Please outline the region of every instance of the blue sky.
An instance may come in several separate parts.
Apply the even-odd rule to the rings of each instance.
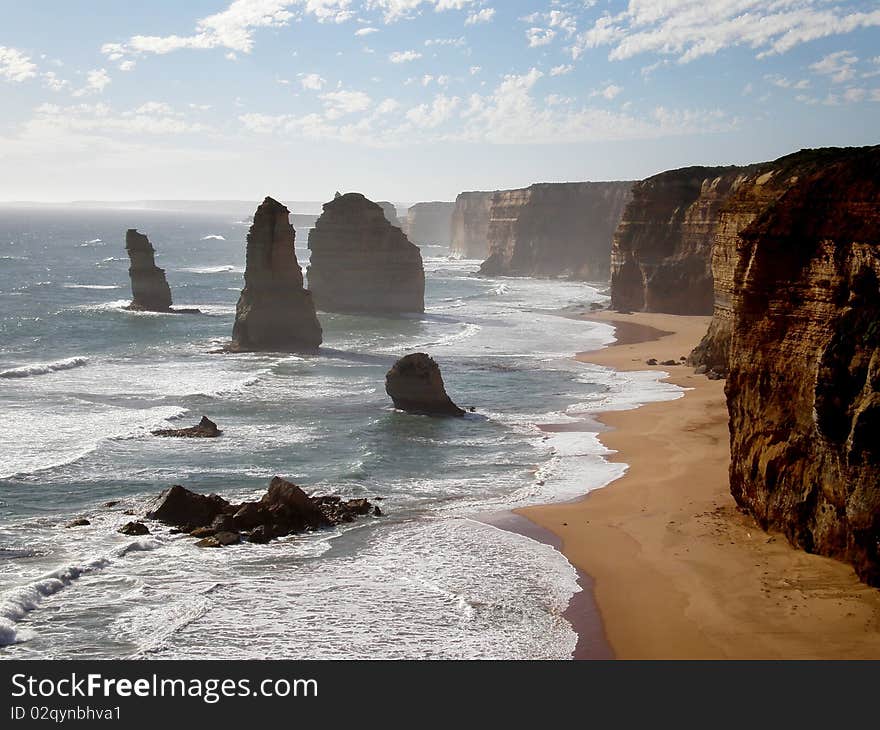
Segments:
[[[327,199],[336,190],[359,190],[376,199],[403,201],[451,199],[461,190],[517,188],[538,181],[634,179],[688,164],[735,164],[770,159],[806,146],[877,144],[880,138],[880,3],[875,0],[188,0],[123,3],[113,0],[0,0],[0,165],[0,200],[45,200],[162,198]]]

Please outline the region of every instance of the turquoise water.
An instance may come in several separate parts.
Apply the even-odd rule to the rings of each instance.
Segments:
[[[216,216],[135,211],[0,210],[0,645],[0,657],[204,658],[471,657],[560,658],[570,656],[576,637],[562,614],[577,587],[575,571],[554,549],[476,521],[474,515],[576,496],[616,478],[624,467],[603,460],[604,450],[592,433],[543,434],[535,424],[565,422],[587,412],[676,396],[651,373],[622,374],[573,362],[570,354],[612,341],[612,328],[559,316],[564,307],[606,300],[596,287],[581,283],[476,277],[478,262],[452,260],[441,249],[423,248],[427,278],[427,313],[394,319],[320,314],[325,343],[317,357],[211,354],[230,337],[243,270],[246,223]],[[171,483],[236,499],[260,494],[275,474],[293,480],[310,491],[381,499],[386,517],[270,544],[207,552],[164,530],[136,541],[115,531]],[[398,356],[426,350],[439,361],[452,399],[478,412],[463,419],[434,419],[395,413],[384,391],[384,374]],[[130,296],[123,239],[130,226],[150,235],[178,306],[201,308],[201,316],[134,314],[123,309]],[[218,440],[192,442],[151,438],[150,429],[193,424],[206,414],[226,431]],[[297,254],[307,264],[307,230],[297,230]],[[69,530],[63,524],[82,514],[92,524]]]

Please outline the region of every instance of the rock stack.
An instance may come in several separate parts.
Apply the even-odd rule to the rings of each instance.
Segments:
[[[321,311],[351,313],[419,313],[424,311],[425,280],[422,259],[418,247],[411,243],[400,229],[389,224],[381,207],[358,193],[347,193],[323,205],[323,213],[309,234],[310,261],[308,281],[317,306]]]
[[[385,216],[389,223],[395,227],[402,228],[400,219],[398,218],[396,206],[392,203],[388,201],[378,201],[378,205],[382,208]]]
[[[163,269],[156,267],[154,258],[155,252],[147,236],[134,229],[129,229],[126,233],[126,249],[130,262],[129,274],[131,281],[133,299],[128,309],[136,311],[171,312],[172,300],[171,292]]]
[[[416,414],[438,416],[462,416],[466,413],[452,401],[446,392],[444,383],[438,364],[426,353],[416,353],[400,358],[386,375],[386,391],[397,409]]]
[[[257,210],[247,237],[245,284],[238,302],[230,351],[316,351],[322,341],[322,333],[310,292],[304,289],[302,272],[294,250],[295,232],[289,221],[289,212],[286,207],[268,196]]]
[[[464,192],[459,194],[455,202],[451,222],[451,253],[462,258],[485,260],[489,253],[488,233],[491,208],[494,192]]]
[[[454,203],[434,201],[417,203],[408,209],[407,218],[407,235],[412,242],[420,246],[434,245],[447,246],[451,245],[451,227]]]

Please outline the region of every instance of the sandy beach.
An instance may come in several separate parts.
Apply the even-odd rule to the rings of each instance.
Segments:
[[[590,577],[607,639],[615,656],[622,659],[833,659],[880,658],[880,592],[859,582],[849,565],[792,549],[783,536],[763,532],[751,518],[738,512],[728,489],[728,427],[722,383],[694,374],[689,366],[655,367],[669,373],[668,381],[687,389],[683,398],[626,411],[603,414],[599,420],[611,429],[601,434],[602,442],[630,467],[622,478],[578,501],[523,509],[517,512],[557,536],[562,551],[576,568]],[[620,370],[648,370],[647,359],[676,360],[689,353],[705,332],[710,318],[638,313],[629,315],[601,312],[587,318],[614,324],[619,341],[604,350],[577,355],[583,361]]]

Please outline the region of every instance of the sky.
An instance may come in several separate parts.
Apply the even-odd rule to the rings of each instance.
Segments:
[[[640,179],[663,170],[695,164],[741,164],[772,159],[804,147],[880,143],[880,2],[873,0],[161,0],[133,3],[103,0],[0,0],[0,201],[34,201],[166,199],[325,200],[338,189],[396,201],[453,200],[459,191],[518,188],[537,182]]]

